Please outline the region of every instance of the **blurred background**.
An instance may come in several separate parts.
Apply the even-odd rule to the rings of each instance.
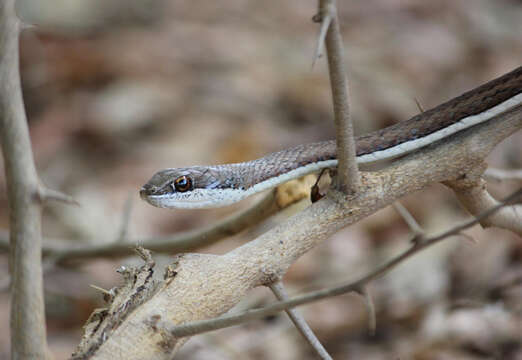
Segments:
[[[224,209],[190,211],[157,209],[138,199],[138,189],[160,168],[244,161],[298,144],[334,138],[330,93],[325,58],[311,68],[318,27],[310,20],[316,11],[316,1],[293,0],[277,1],[233,0],[228,2],[161,0],[72,1],[68,0],[18,0],[19,16],[33,26],[21,36],[21,69],[23,89],[36,164],[44,184],[69,194],[81,203],[80,208],[50,203],[44,214],[44,240],[64,247],[117,241],[127,209],[131,212],[127,232],[129,247],[145,239],[209,225],[231,213],[247,206],[248,201]],[[414,257],[370,286],[377,312],[377,333],[370,337],[365,303],[358,295],[345,295],[299,308],[331,355],[337,359],[522,359],[522,239],[506,231],[476,227],[466,231],[477,243],[461,238],[452,238]],[[522,65],[522,0],[441,0],[437,1],[377,0],[369,1],[338,1],[356,132],[360,134],[402,121],[418,113],[414,98],[427,109]],[[290,293],[294,294],[358,278],[409,246],[410,232],[401,217],[390,207],[340,232],[298,261],[284,279]],[[122,282],[115,270],[122,264],[140,263],[133,258],[83,260],[66,267],[48,266],[44,275],[49,347],[58,360],[67,358],[79,342],[85,321],[94,308],[103,307],[102,295],[88,285],[93,284],[108,289]],[[187,359],[315,359],[314,355],[284,314],[191,338],[177,357]],[[443,230],[468,217],[447,188],[437,184],[402,201],[428,232]],[[497,147],[488,160],[491,166],[502,168],[522,168],[522,135],[519,131]],[[0,359],[9,357],[7,255],[0,252],[0,325]],[[253,238],[249,231],[196,251],[220,255]],[[259,305],[275,300],[267,289],[255,289],[240,307]],[[4,176],[0,177],[0,229],[8,230],[6,186]],[[500,199],[519,187],[519,183],[489,183],[489,190]],[[264,230],[284,218],[289,211],[262,225]],[[167,263],[171,256],[155,254],[155,258]]]

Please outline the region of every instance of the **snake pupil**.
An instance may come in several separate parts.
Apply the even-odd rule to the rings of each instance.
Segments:
[[[176,191],[181,192],[185,192],[191,189],[192,185],[192,182],[190,178],[186,176],[179,176],[174,182],[174,187]]]

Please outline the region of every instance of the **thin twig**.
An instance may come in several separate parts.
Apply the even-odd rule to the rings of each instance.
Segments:
[[[122,221],[118,238],[117,238],[116,242],[124,242],[127,237],[128,233],[129,224],[131,211],[132,211],[133,199],[133,194],[129,193],[125,202],[123,210]]]
[[[332,359],[326,350],[317,338],[300,313],[295,309],[286,309],[285,311],[298,330],[306,340],[310,344],[321,359]],[[268,286],[272,291],[278,300],[282,300],[283,301],[289,299],[284,286],[280,280],[276,282],[272,283]]]
[[[45,357],[47,350],[41,257],[41,203],[35,200],[35,195],[40,187],[34,162],[20,83],[19,64],[19,37],[21,25],[15,13],[15,0],[0,1],[0,141],[4,158],[10,219],[10,243],[9,268],[11,275],[10,310],[11,358],[16,359],[29,358],[40,359]]]
[[[515,181],[522,182],[522,169],[515,169],[509,170],[493,168],[489,168],[485,171],[484,176],[486,180],[499,182],[506,181]]]
[[[415,97],[414,96],[414,100],[418,109],[420,113],[423,113],[425,111],[418,99]]]
[[[398,213],[399,213],[410,229],[414,236],[418,236],[423,234],[425,232],[424,231],[420,226],[415,219],[407,209],[398,201],[397,201],[393,203],[393,206]]]
[[[347,76],[344,67],[344,52],[341,35],[335,0],[319,0],[319,9],[318,14],[322,22],[327,23],[321,25],[320,38],[324,32],[324,28],[328,28],[325,39],[333,104],[336,129],[337,152],[338,162],[338,180],[336,184],[337,189],[346,194],[355,194],[360,187],[361,182],[356,159],[356,147],[352,122],[350,115],[349,94]],[[318,45],[318,49],[322,48]]]
[[[364,298],[367,309],[368,315],[368,331],[371,336],[375,335],[376,331],[376,315],[375,306],[373,300],[369,291],[368,286],[365,286],[361,292]]]
[[[196,321],[178,326],[170,327],[168,331],[175,337],[184,337],[232,326],[237,325],[252,320],[275,314],[283,310],[326,298],[344,294],[353,291],[358,291],[371,281],[381,277],[415,254],[435,244],[448,237],[459,234],[463,230],[477,224],[480,220],[489,216],[503,207],[508,205],[522,196],[522,188],[505,199],[498,205],[483,212],[475,218],[464,222],[445,231],[430,237],[426,237],[424,241],[413,244],[409,249],[391,260],[367,275],[354,282],[344,285],[308,293],[283,301],[273,303],[263,308],[250,310],[239,314],[227,315],[211,319]]]
[[[43,202],[55,201],[71,205],[80,206],[80,204],[72,197],[59,191],[47,188],[42,185],[40,185],[36,193],[37,199]]]
[[[112,295],[110,291],[93,284],[90,284],[89,286],[94,289],[101,292],[106,295]]]
[[[327,32],[332,21],[332,17],[330,12],[326,11],[323,15],[320,8],[319,13],[314,16],[312,20],[321,24],[319,30],[315,51],[312,63],[312,69],[317,61],[323,54],[324,45]]]
[[[134,244],[138,243],[144,247],[156,253],[171,253],[189,250],[214,243],[228,236],[234,235],[272,215],[280,209],[275,200],[275,191],[271,191],[252,206],[205,228],[181,233],[170,236],[137,240],[127,239],[118,242],[114,241],[106,244],[67,248],[47,245],[43,247],[43,256],[52,258],[54,263],[62,263],[73,260],[105,257],[126,256],[134,254]],[[0,249],[5,251],[9,249],[7,232],[0,230]],[[66,243],[65,240],[46,241],[47,242]]]

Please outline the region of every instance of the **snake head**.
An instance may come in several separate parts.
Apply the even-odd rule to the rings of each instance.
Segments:
[[[152,177],[140,190],[140,197],[152,205],[157,207],[170,208],[210,208],[224,206],[237,201],[237,196],[232,196],[233,201],[226,201],[231,197],[228,195],[237,195],[237,190],[228,188],[228,180],[223,178],[223,174],[215,167],[205,167],[193,166],[195,167],[166,169],[157,172]]]

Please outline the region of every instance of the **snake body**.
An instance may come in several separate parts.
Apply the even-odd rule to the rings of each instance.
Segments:
[[[158,171],[140,190],[140,196],[154,206],[168,208],[208,208],[224,206],[234,203],[254,194],[278,185],[295,178],[326,168],[331,168],[337,165],[336,145],[334,140],[301,145],[293,148],[273,153],[259,159],[241,163],[166,169]],[[368,134],[356,138],[357,163],[371,163],[400,156],[434,143],[461,131],[493,119],[498,115],[522,104],[522,66],[502,76],[407,120]]]

